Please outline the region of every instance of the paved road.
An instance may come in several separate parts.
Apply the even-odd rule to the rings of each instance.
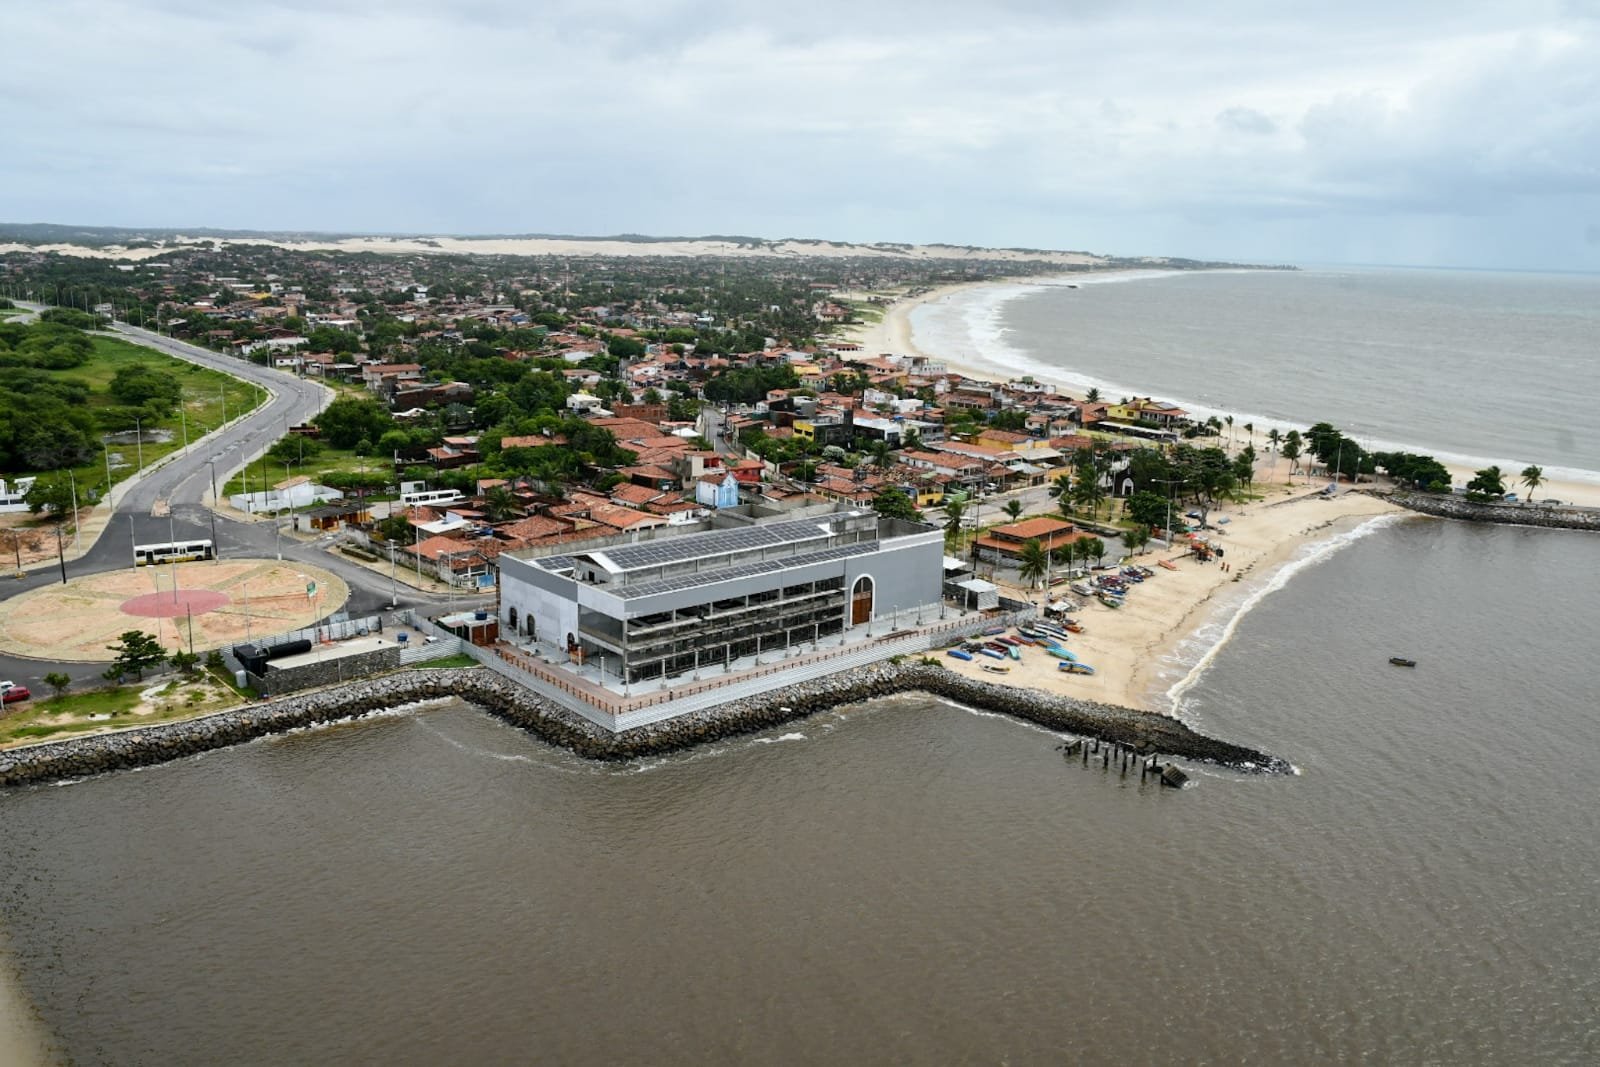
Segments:
[[[128,340],[262,386],[272,394],[270,401],[144,475],[120,497],[110,523],[85,555],[66,564],[68,578],[132,566],[132,545],[181,539],[213,538],[220,556],[297,559],[335,572],[350,585],[351,596],[344,609],[353,615],[370,614],[390,607],[391,580],[357,565],[337,553],[327,552],[328,538],[311,545],[279,535],[272,520],[236,521],[207,508],[213,465],[218,490],[235,471],[286,433],[288,427],[312,419],[332,395],[324,385],[121,323],[110,328]],[[56,664],[0,654],[0,677],[24,684],[39,693],[43,674],[60,669],[81,686],[100,683],[99,668],[80,663]],[[0,589],[7,596],[61,580],[59,566],[38,569]],[[394,601],[401,607],[435,608],[450,598],[400,587]],[[452,601],[461,607],[480,606],[485,598],[457,597]]]

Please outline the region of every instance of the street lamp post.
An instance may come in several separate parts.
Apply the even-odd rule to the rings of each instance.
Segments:
[[[135,416],[136,428],[136,447],[138,467],[138,473],[142,476],[142,424],[140,416]]]

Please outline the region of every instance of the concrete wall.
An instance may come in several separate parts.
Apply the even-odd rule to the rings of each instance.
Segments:
[[[397,643],[380,649],[349,656],[331,655],[326,659],[285,669],[275,667],[270,660],[267,665],[265,678],[251,676],[258,690],[267,695],[279,695],[327,685],[333,685],[397,669],[401,666],[401,650]]]

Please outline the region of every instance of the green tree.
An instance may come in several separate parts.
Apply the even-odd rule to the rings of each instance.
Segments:
[[[180,649],[168,655],[167,661],[185,675],[191,675],[200,661],[200,655]]]
[[[486,491],[483,498],[484,517],[491,523],[502,522],[514,516],[519,509],[519,504],[513,492],[505,485],[495,485]]]
[[[1082,538],[1075,542],[1082,557],[1087,560],[1091,558],[1095,559],[1097,564],[1102,562],[1108,548],[1104,541],[1097,537]]]
[[[1130,555],[1136,555],[1142,551],[1150,540],[1150,526],[1142,525],[1125,531],[1122,535],[1122,540]]]
[[[1019,554],[1019,576],[1029,584],[1030,588],[1035,588],[1045,576],[1049,567],[1049,563],[1046,551],[1038,539],[1029,539],[1022,547]]]
[[[1267,439],[1272,450],[1276,451],[1283,439],[1283,435],[1276,427],[1269,429],[1266,435]]]
[[[1169,510],[1169,501],[1162,495],[1146,490],[1138,490],[1125,502],[1125,512],[1138,526],[1147,531],[1154,527],[1164,527]]]
[[[182,393],[181,385],[173,374],[139,364],[120,368],[108,385],[108,391],[119,403],[132,407],[150,407],[153,412],[169,413],[181,401]]]
[[[1544,480],[1542,468],[1531,464],[1521,472],[1521,482],[1528,488],[1528,503],[1533,502],[1533,495],[1539,486],[1543,484]]]
[[[72,679],[65,673],[56,671],[45,674],[43,680],[53,691],[55,697],[59,698],[64,695],[72,683]]]
[[[1299,458],[1302,453],[1302,439],[1298,430],[1291,430],[1284,436],[1281,450],[1281,454],[1291,462],[1291,474],[1299,472]]]
[[[1014,522],[1018,521],[1021,517],[1024,510],[1024,506],[1020,500],[1013,499],[1006,502],[1002,509],[1010,520]]]
[[[380,439],[393,424],[389,414],[372,398],[340,397],[330,403],[315,421],[324,438],[335,448],[351,449],[364,439],[369,442]]]
[[[118,643],[106,647],[115,654],[112,664],[104,673],[106,678],[120,682],[127,674],[132,674],[141,681],[144,672],[159,665],[167,660],[167,654],[155,636],[135,629],[121,633]]]
[[[1098,403],[1102,397],[1099,388],[1090,388],[1085,396],[1088,403]]]
[[[959,543],[966,507],[965,499],[946,496],[943,506],[945,517],[945,540],[947,545],[953,547]]]
[[[1470,498],[1482,499],[1503,497],[1506,491],[1503,483],[1504,473],[1495,465],[1475,472],[1475,476],[1466,486],[1467,493]]]
[[[36,514],[48,509],[53,518],[62,518],[72,512],[73,495],[71,479],[66,474],[56,473],[38,476],[24,496],[24,501],[31,513]]]
[[[921,519],[921,514],[907,495],[897,488],[889,487],[878,492],[873,501],[873,507],[881,516],[917,521]]]

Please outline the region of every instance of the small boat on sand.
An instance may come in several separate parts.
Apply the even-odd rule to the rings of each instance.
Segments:
[[[1179,569],[1174,563],[1169,560],[1158,560],[1156,564],[1168,570],[1175,571]]]
[[[1076,620],[1068,620],[1065,625],[1065,629],[1070,633],[1076,634],[1085,632],[1085,626]]]
[[[974,659],[972,653],[956,648],[947,649],[947,655],[954,658],[965,661],[970,661]]]
[[[1113,609],[1120,608],[1123,604],[1123,599],[1106,593],[1099,594],[1100,602],[1107,607]]]
[[[1006,665],[984,663],[980,665],[984,671],[1004,674],[1010,672],[1010,667]]]
[[[1076,662],[1076,655],[1067,649],[1058,645],[1053,645],[1046,648],[1046,652],[1053,657],[1067,661]]]
[[[1072,674],[1091,675],[1095,674],[1095,668],[1089,665],[1083,663],[1072,661],[1065,661],[1058,664],[1058,670]]]
[[[984,636],[995,636],[1005,633],[1007,627],[1001,626],[992,626],[982,630],[981,633]]]
[[[1003,660],[1007,658],[1007,654],[988,647],[984,647],[978,650],[980,654],[996,659]]]
[[[1397,656],[1388,658],[1390,663],[1398,666],[1409,667],[1415,667],[1417,661]]]

